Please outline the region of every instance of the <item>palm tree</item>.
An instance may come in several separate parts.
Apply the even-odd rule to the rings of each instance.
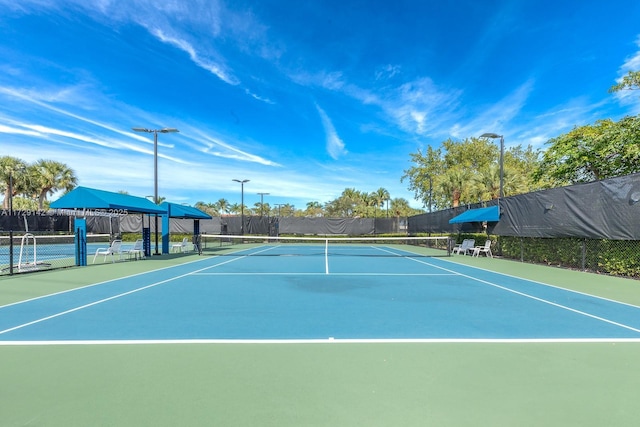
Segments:
[[[70,191],[77,186],[77,178],[73,170],[63,163],[51,160],[45,160],[43,159],[36,162],[35,167],[39,173],[37,180],[37,184],[39,187],[38,205],[39,209],[44,209],[44,203],[47,199],[47,195],[51,195],[60,190]]]
[[[449,169],[444,176],[444,180],[440,183],[441,185],[442,193],[446,194],[451,196],[451,206],[455,208],[459,206],[463,195],[463,191],[466,183],[468,186],[468,172],[457,169]]]
[[[228,214],[230,211],[231,207],[227,199],[222,198],[213,204],[220,215],[224,214]]]
[[[9,200],[18,193],[29,190],[26,187],[27,165],[24,161],[18,158],[10,156],[0,157],[0,182],[5,186],[4,191],[4,198],[3,207],[5,210],[9,209]],[[10,194],[10,185],[12,188],[12,194]]]
[[[371,197],[372,196],[376,202],[376,207],[384,208],[384,202],[389,200],[390,196],[389,191],[381,187],[379,189],[372,193]]]
[[[473,193],[477,193],[477,196],[472,199],[484,200],[497,199],[500,193],[500,174],[499,165],[493,164],[477,174],[472,181],[474,185]]]
[[[411,208],[408,201],[403,198],[396,198],[391,200],[391,209],[395,216],[398,217],[405,216],[409,216],[412,209]]]
[[[308,202],[306,205],[305,215],[311,217],[321,217],[323,214],[323,208],[320,202],[316,201],[311,201],[313,202]]]
[[[227,212],[233,214],[240,214],[242,210],[242,208],[240,204],[236,203],[229,205],[227,209]]]
[[[255,203],[254,204],[254,212],[259,213],[261,217],[262,216],[266,213],[268,215],[271,209],[269,203],[265,203],[257,202]]]

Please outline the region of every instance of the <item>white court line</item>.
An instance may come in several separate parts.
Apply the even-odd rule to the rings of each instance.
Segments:
[[[579,310],[557,303],[522,292],[482,279],[464,274],[420,260],[408,257],[413,261],[438,268],[478,282],[528,298],[550,305],[594,319],[640,333],[640,329],[611,320]],[[557,288],[563,290],[565,288]]]
[[[579,295],[586,296],[597,299],[627,306],[640,309],[640,306],[622,301],[615,300],[613,299],[591,294],[567,288],[560,286],[542,282],[505,273],[495,271],[480,267],[458,263],[447,259],[442,261],[454,264],[458,266],[462,266],[477,270],[483,271],[494,274],[512,278],[523,281],[560,290],[561,290]]]
[[[202,276],[278,276],[286,276],[290,275],[303,276],[324,276],[328,274],[324,272],[201,272],[199,273],[193,273],[193,275]],[[454,273],[330,273],[331,276],[389,276],[394,277],[401,276],[421,276],[419,277],[427,276],[459,276]]]
[[[89,288],[135,277],[174,268],[179,268],[179,267],[208,260],[207,258],[203,258],[179,264],[133,274],[100,282],[90,284],[78,287],[57,292],[15,302],[0,306],[0,310],[8,307],[55,296],[73,292]]]
[[[75,345],[149,345],[168,344],[172,345],[207,344],[269,344],[273,345],[290,344],[586,344],[609,343],[640,343],[640,338],[541,338],[531,339],[453,338],[377,339],[337,339],[330,337],[322,339],[175,339],[161,340],[157,339],[149,340],[65,340],[55,341],[51,340],[33,341],[0,341],[0,346],[34,346]]]
[[[109,301],[139,292],[143,290],[149,289],[174,280],[186,277],[201,271],[221,265],[236,261],[245,257],[244,255],[212,266],[209,266],[190,272],[169,278],[141,287],[105,298],[51,315],[38,319],[0,331],[0,335],[16,330],[39,323],[87,308]]]

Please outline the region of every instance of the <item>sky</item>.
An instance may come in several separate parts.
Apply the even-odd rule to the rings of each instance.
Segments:
[[[462,140],[489,132],[503,135],[506,148],[519,145],[543,149],[547,141],[575,127],[640,113],[639,91],[610,94],[607,90],[630,70],[640,70],[640,3],[636,0],[482,0],[433,1],[429,0],[0,0],[0,155],[16,156],[29,163],[42,159],[61,161],[75,171],[79,185],[145,197],[154,195],[154,134],[133,132],[133,126],[150,129],[177,128],[179,133],[158,134],[158,195],[171,202],[193,205],[198,201],[240,203],[242,186],[233,179],[244,180],[244,203],[250,207],[261,200],[272,205],[289,203],[302,210],[310,201],[323,204],[337,198],[347,187],[368,193],[384,187],[392,198],[404,198],[416,209],[424,206],[400,179],[412,165],[410,155],[429,146],[436,148],[446,139]]]

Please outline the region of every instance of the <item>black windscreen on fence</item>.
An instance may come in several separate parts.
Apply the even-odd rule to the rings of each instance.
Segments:
[[[428,232],[434,233],[483,232],[483,224],[478,222],[473,223],[449,224],[449,220],[469,209],[500,204],[500,221],[487,223],[487,233],[500,236],[539,237],[574,237],[598,239],[629,240],[640,240],[640,173],[588,183],[534,192],[490,201],[485,204],[470,205],[409,217],[409,234]]]

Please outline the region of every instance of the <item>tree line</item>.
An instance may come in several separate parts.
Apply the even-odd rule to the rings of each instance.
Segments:
[[[271,216],[325,217],[406,217],[424,212],[419,209],[412,208],[407,200],[402,198],[392,198],[386,189],[380,188],[373,192],[367,192],[359,191],[354,188],[346,188],[338,198],[323,204],[316,201],[308,202],[304,208],[297,208],[291,204],[279,204],[272,206],[268,203],[258,202],[251,207],[235,203],[231,205],[227,199],[221,199],[213,203],[197,202],[195,207],[213,216],[228,215],[241,215],[244,211],[244,215]]]
[[[502,184],[503,196],[510,196],[548,188],[598,180],[640,172],[640,115],[625,117],[618,121],[607,119],[598,120],[593,124],[575,127],[570,131],[547,141],[547,150],[535,150],[530,146],[515,145],[507,149],[502,157],[503,169]],[[459,141],[447,139],[437,148],[428,147],[410,154],[413,165],[405,171],[400,181],[406,181],[418,200],[431,209],[442,209],[499,198],[500,192],[500,149],[493,140],[495,135],[490,138],[472,137]],[[640,72],[631,71],[620,82],[609,89],[609,93],[640,89]]]
[[[13,209],[20,210],[42,210],[48,208],[48,197],[60,190],[70,191],[77,186],[78,180],[73,170],[64,163],[52,160],[42,159],[30,164],[18,158],[10,156],[1,156],[0,161],[0,184],[3,188],[4,197],[3,204],[3,210],[9,210],[11,201]]]

